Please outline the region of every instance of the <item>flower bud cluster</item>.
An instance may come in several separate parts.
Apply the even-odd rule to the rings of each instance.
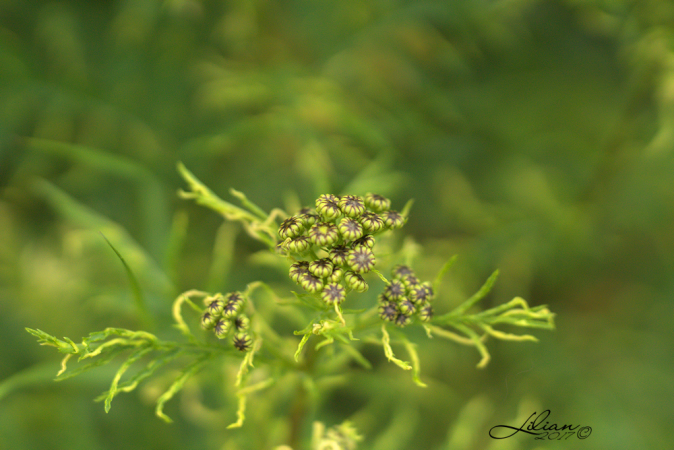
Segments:
[[[206,330],[212,330],[215,335],[218,339],[224,339],[231,335],[234,347],[241,351],[249,351],[252,346],[252,339],[249,333],[250,320],[246,314],[242,312],[246,298],[239,292],[233,292],[223,295],[219,293],[205,298],[204,303],[206,307],[201,316],[201,326]]]
[[[433,309],[431,304],[434,294],[433,288],[429,282],[421,282],[410,267],[402,265],[396,265],[391,272],[392,279],[378,298],[380,318],[386,321],[392,322],[401,327],[408,325],[414,316],[418,317],[422,322],[429,322],[433,315]]]
[[[341,303],[345,300],[347,289],[364,292],[369,288],[362,275],[375,268],[376,260],[373,250],[375,242],[374,235],[390,229],[396,229],[404,226],[405,218],[399,213],[390,209],[390,200],[375,194],[368,194],[364,197],[349,195],[339,197],[331,194],[320,195],[315,204],[315,210],[306,208],[281,223],[278,233],[282,241],[279,248],[297,259],[290,269],[289,277],[308,292],[320,295],[327,304]],[[324,253],[322,257],[317,256],[320,252]]]

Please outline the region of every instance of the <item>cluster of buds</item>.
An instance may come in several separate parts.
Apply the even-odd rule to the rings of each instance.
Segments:
[[[415,314],[423,322],[429,322],[433,315],[433,309],[431,304],[434,294],[433,288],[429,282],[420,282],[410,267],[402,265],[396,265],[391,272],[392,279],[378,298],[379,314],[382,319],[403,327],[410,323]]]
[[[233,344],[235,348],[241,351],[250,351],[252,344],[252,340],[249,333],[250,320],[245,313],[242,312],[245,301],[244,296],[239,292],[233,292],[223,295],[219,293],[205,298],[204,303],[206,307],[201,317],[201,326],[206,330],[212,330],[218,339],[224,339],[231,335]]]
[[[293,256],[296,261],[290,268],[290,278],[308,292],[320,295],[325,302],[332,305],[344,302],[348,288],[361,293],[369,288],[362,275],[373,269],[376,261],[373,249],[375,242],[374,236],[389,229],[396,229],[404,226],[405,218],[399,213],[390,209],[390,200],[376,194],[368,194],[364,197],[349,195],[340,197],[327,193],[317,198],[315,210],[306,208],[281,223],[278,233],[282,241],[279,245],[281,250]]]

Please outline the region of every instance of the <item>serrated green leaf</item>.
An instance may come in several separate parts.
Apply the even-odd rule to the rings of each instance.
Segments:
[[[118,383],[122,376],[132,364],[155,349],[151,347],[143,347],[135,350],[120,367],[114,377],[106,399],[104,408],[106,413],[108,413],[111,407],[111,403],[118,391]]]
[[[161,395],[157,401],[155,412],[156,415],[168,423],[172,423],[172,419],[163,413],[163,408],[166,402],[167,402],[177,393],[181,390],[188,379],[200,371],[211,357],[211,354],[205,354],[188,365],[183,369],[178,377],[167,390]]]
[[[404,370],[411,370],[412,368],[408,362],[399,359],[395,357],[392,349],[390,345],[390,337],[386,329],[385,323],[382,326],[382,345],[384,349],[385,355],[389,361],[394,363],[400,367]]]
[[[37,329],[25,328],[25,330],[34,336],[38,338],[38,342],[42,345],[52,346],[57,348],[59,352],[63,353],[76,354],[80,352],[79,347],[71,340],[66,337],[67,341],[61,340],[41,330]]]
[[[268,219],[268,214],[255,204],[248,199],[246,195],[242,192],[235,190],[234,188],[230,188],[230,194],[235,197],[236,197],[241,201],[242,205],[246,208],[251,212],[259,217],[263,221]]]
[[[149,377],[158,369],[185,354],[184,350],[174,349],[152,360],[146,365],[144,369],[140,371],[123,383],[119,384],[117,390],[119,392],[131,392],[143,381]],[[102,401],[109,395],[110,391],[109,389],[94,400],[97,401]]]
[[[299,357],[304,346],[310,337],[311,335],[310,333],[306,333],[302,338],[294,355],[295,362],[299,362]]]
[[[107,352],[100,357],[92,360],[88,363],[78,365],[78,367],[71,371],[59,374],[55,379],[55,381],[62,381],[84,373],[95,368],[106,364],[110,362],[119,354],[129,349],[129,346],[119,346]]]

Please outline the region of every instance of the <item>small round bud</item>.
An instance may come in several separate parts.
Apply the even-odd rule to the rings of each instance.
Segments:
[[[219,339],[225,338],[231,328],[231,322],[225,319],[220,318],[215,324],[213,329],[215,336]]]
[[[226,303],[230,302],[234,302],[243,303],[245,299],[241,293],[237,291],[235,291],[225,295],[224,299]]]
[[[219,317],[224,307],[223,296],[217,295],[213,297],[208,297],[205,299],[206,307],[206,311],[212,315],[215,318]]]
[[[244,300],[242,296],[239,292],[234,292],[226,295],[225,299],[226,301],[221,315],[225,318],[231,318],[237,315],[242,308]]]
[[[299,219],[304,227],[308,229],[309,228],[320,220],[320,216],[316,214],[310,213],[306,213],[299,215]]]
[[[242,302],[238,302],[234,301],[235,302],[230,302],[226,303],[223,310],[222,315],[225,318],[231,318],[237,315],[239,311],[240,311],[242,306]]]
[[[292,253],[300,253],[304,252],[309,249],[312,243],[308,237],[304,236],[300,236],[295,238],[287,240],[285,246],[288,251]]]
[[[301,277],[299,283],[305,290],[309,292],[314,293],[320,292],[323,288],[323,281],[319,278],[309,273]]]
[[[360,216],[365,210],[363,199],[357,196],[350,195],[346,195],[341,197],[339,202],[339,206],[341,210],[346,216],[354,218]]]
[[[322,247],[331,245],[338,240],[339,234],[337,229],[334,225],[329,223],[322,222],[316,224],[312,226],[309,232],[309,237],[312,243]]]
[[[420,280],[414,275],[407,275],[401,278],[401,280],[403,284],[408,291],[416,287],[420,287],[421,285]]]
[[[348,255],[350,250],[347,246],[343,245],[339,245],[332,248],[329,253],[329,257],[334,265],[338,266],[342,265],[346,265]]]
[[[298,283],[300,278],[305,274],[309,273],[309,262],[305,261],[299,261],[292,264],[290,268],[289,275],[292,280]]]
[[[347,285],[352,289],[358,292],[364,292],[368,290],[368,286],[362,276],[354,272],[350,271],[346,271],[344,276],[344,280]]]
[[[419,304],[423,304],[429,301],[430,299],[429,293],[426,287],[422,285],[411,288],[409,291],[408,297],[415,303]]]
[[[352,218],[343,218],[340,222],[338,226],[340,233],[345,240],[350,241],[358,239],[363,236],[363,229],[360,223]]]
[[[207,311],[202,314],[201,319],[201,325],[203,329],[208,330],[212,329],[215,325],[215,324],[219,317],[219,315],[214,315]]]
[[[285,246],[285,241],[281,241],[276,244],[275,249],[276,254],[280,256],[287,256],[288,252],[287,248]]]
[[[319,204],[323,204],[329,202],[339,203],[340,198],[332,194],[322,194],[324,195],[320,195],[316,201],[317,208]]]
[[[428,294],[428,296],[427,300],[429,301],[433,299],[434,297],[434,290],[432,284],[429,282],[425,282],[421,284],[426,290]]]
[[[344,287],[340,284],[336,283],[330,283],[324,287],[321,296],[324,301],[329,304],[340,303],[344,301],[346,297],[346,291]]]
[[[396,316],[395,320],[395,324],[401,327],[403,327],[410,323],[410,316],[401,313]]]
[[[239,351],[246,352],[250,350],[252,346],[252,340],[249,334],[243,332],[239,332],[233,337],[233,341],[234,347],[238,349]]]
[[[389,302],[383,303],[385,304],[380,304],[378,310],[380,318],[387,321],[394,321],[398,314],[398,311],[395,303]]]
[[[368,248],[364,246],[358,246],[350,251],[347,259],[347,263],[354,272],[361,273],[369,272],[375,266],[376,260],[372,251]]]
[[[235,327],[238,332],[244,331],[248,329],[250,325],[250,320],[244,313],[240,314],[234,319],[233,323]]]
[[[405,290],[404,286],[401,282],[397,280],[392,280],[390,284],[385,287],[384,293],[386,297],[394,301],[398,301],[405,296]]]
[[[400,301],[398,305],[400,312],[406,315],[410,316],[416,312],[416,308],[414,304],[408,299],[404,297],[400,300]]]
[[[364,246],[370,249],[374,248],[375,240],[371,235],[365,235],[359,239],[355,240],[352,244],[352,248],[354,248],[358,246]]]
[[[283,221],[279,227],[278,234],[283,239],[290,238],[298,236],[302,233],[304,229],[301,221],[296,217],[290,217]]]
[[[319,214],[327,220],[331,220],[337,218],[341,215],[341,210],[339,207],[339,199],[335,196],[330,194],[319,196],[316,202],[316,209]]]
[[[414,275],[414,271],[408,266],[404,265],[396,265],[392,270],[392,275],[394,279],[400,279],[408,275]]]
[[[381,230],[384,226],[384,222],[382,218],[378,215],[374,213],[370,212],[365,212],[359,219],[362,225],[364,230],[371,233],[376,233]]]
[[[329,283],[337,283],[341,281],[344,275],[344,270],[340,267],[335,267],[332,272],[332,273],[327,279]]]
[[[396,211],[390,210],[382,213],[381,215],[386,226],[391,229],[397,229],[402,227],[405,222],[405,218],[399,213]]]
[[[419,314],[419,318],[424,322],[428,322],[432,319],[433,315],[433,308],[430,304],[425,306],[420,309]]]
[[[384,293],[380,293],[377,297],[378,306],[379,305],[385,305],[393,302],[392,301],[392,300],[387,297]]]
[[[368,193],[365,197],[365,205],[372,210],[376,212],[380,212],[385,211],[389,209],[391,204],[390,200],[382,196],[376,194]]]
[[[332,274],[333,268],[333,264],[329,259],[325,258],[310,262],[308,270],[315,276],[321,278],[327,277]]]

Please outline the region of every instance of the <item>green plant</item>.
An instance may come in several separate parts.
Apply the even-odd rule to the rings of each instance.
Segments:
[[[438,295],[443,277],[456,260],[455,255],[441,268],[433,282],[418,279],[412,267],[410,252],[405,246],[398,248],[393,231],[402,227],[408,218],[412,202],[408,202],[400,212],[391,209],[390,200],[376,194],[335,196],[331,194],[322,195],[315,201],[315,208],[304,208],[292,216],[278,208],[267,214],[238,191],[230,191],[242,204],[237,206],[219,198],[180,163],[178,169],[190,188],[179,195],[220,213],[227,220],[240,222],[250,236],[266,245],[278,264],[285,264],[290,278],[301,290],[286,296],[262,281],[252,281],[239,291],[225,294],[191,290],[183,293],[173,302],[172,313],[174,325],[183,337],[179,341],[165,340],[150,332],[111,328],[92,333],[78,344],[67,338],[59,339],[40,330],[27,328],[42,344],[56,347],[64,356],[56,380],[61,381],[110,362],[125,352],[126,358],[117,371],[108,390],[99,397],[108,412],[117,393],[133,391],[139,384],[178,359],[184,361],[177,377],[156,400],[156,415],[168,422],[172,421],[164,412],[164,405],[183,388],[188,379],[210,364],[223,358],[238,365],[234,386],[238,400],[237,417],[229,427],[240,427],[244,422],[248,396],[256,392],[267,389],[288,373],[303,371],[306,390],[317,393],[322,380],[340,373],[351,359],[365,368],[371,368],[371,364],[361,351],[364,345],[380,346],[387,360],[411,372],[414,383],[424,388],[416,346],[404,331],[406,327],[421,326],[429,338],[437,336],[475,347],[481,355],[478,367],[485,368],[490,358],[486,345],[487,338],[517,341],[537,341],[533,335],[507,333],[494,328],[502,324],[526,328],[554,329],[554,315],[545,306],[529,307],[526,301],[518,297],[500,306],[477,312],[471,310],[492,288],[499,272],[494,272],[475,294],[446,314],[434,315],[434,305],[443,301]],[[323,436],[323,425],[319,423],[314,431],[315,448],[352,448],[358,439],[350,425],[344,424]],[[284,336],[282,329],[273,319],[279,315],[304,326],[293,332],[298,338]],[[141,313],[146,314],[141,293],[133,274],[120,254],[115,251],[127,269]],[[308,362],[302,353],[311,338],[318,339]],[[394,356],[393,345],[405,348],[409,361]],[[123,376],[136,362],[144,366],[124,381]],[[331,357],[318,362],[323,347],[331,347]],[[73,356],[78,356],[79,367],[70,370],[66,365]],[[263,376],[253,377],[253,363]],[[370,291],[369,285],[381,284],[376,293]],[[193,331],[199,322],[202,332]],[[184,315],[184,305],[192,311]]]

